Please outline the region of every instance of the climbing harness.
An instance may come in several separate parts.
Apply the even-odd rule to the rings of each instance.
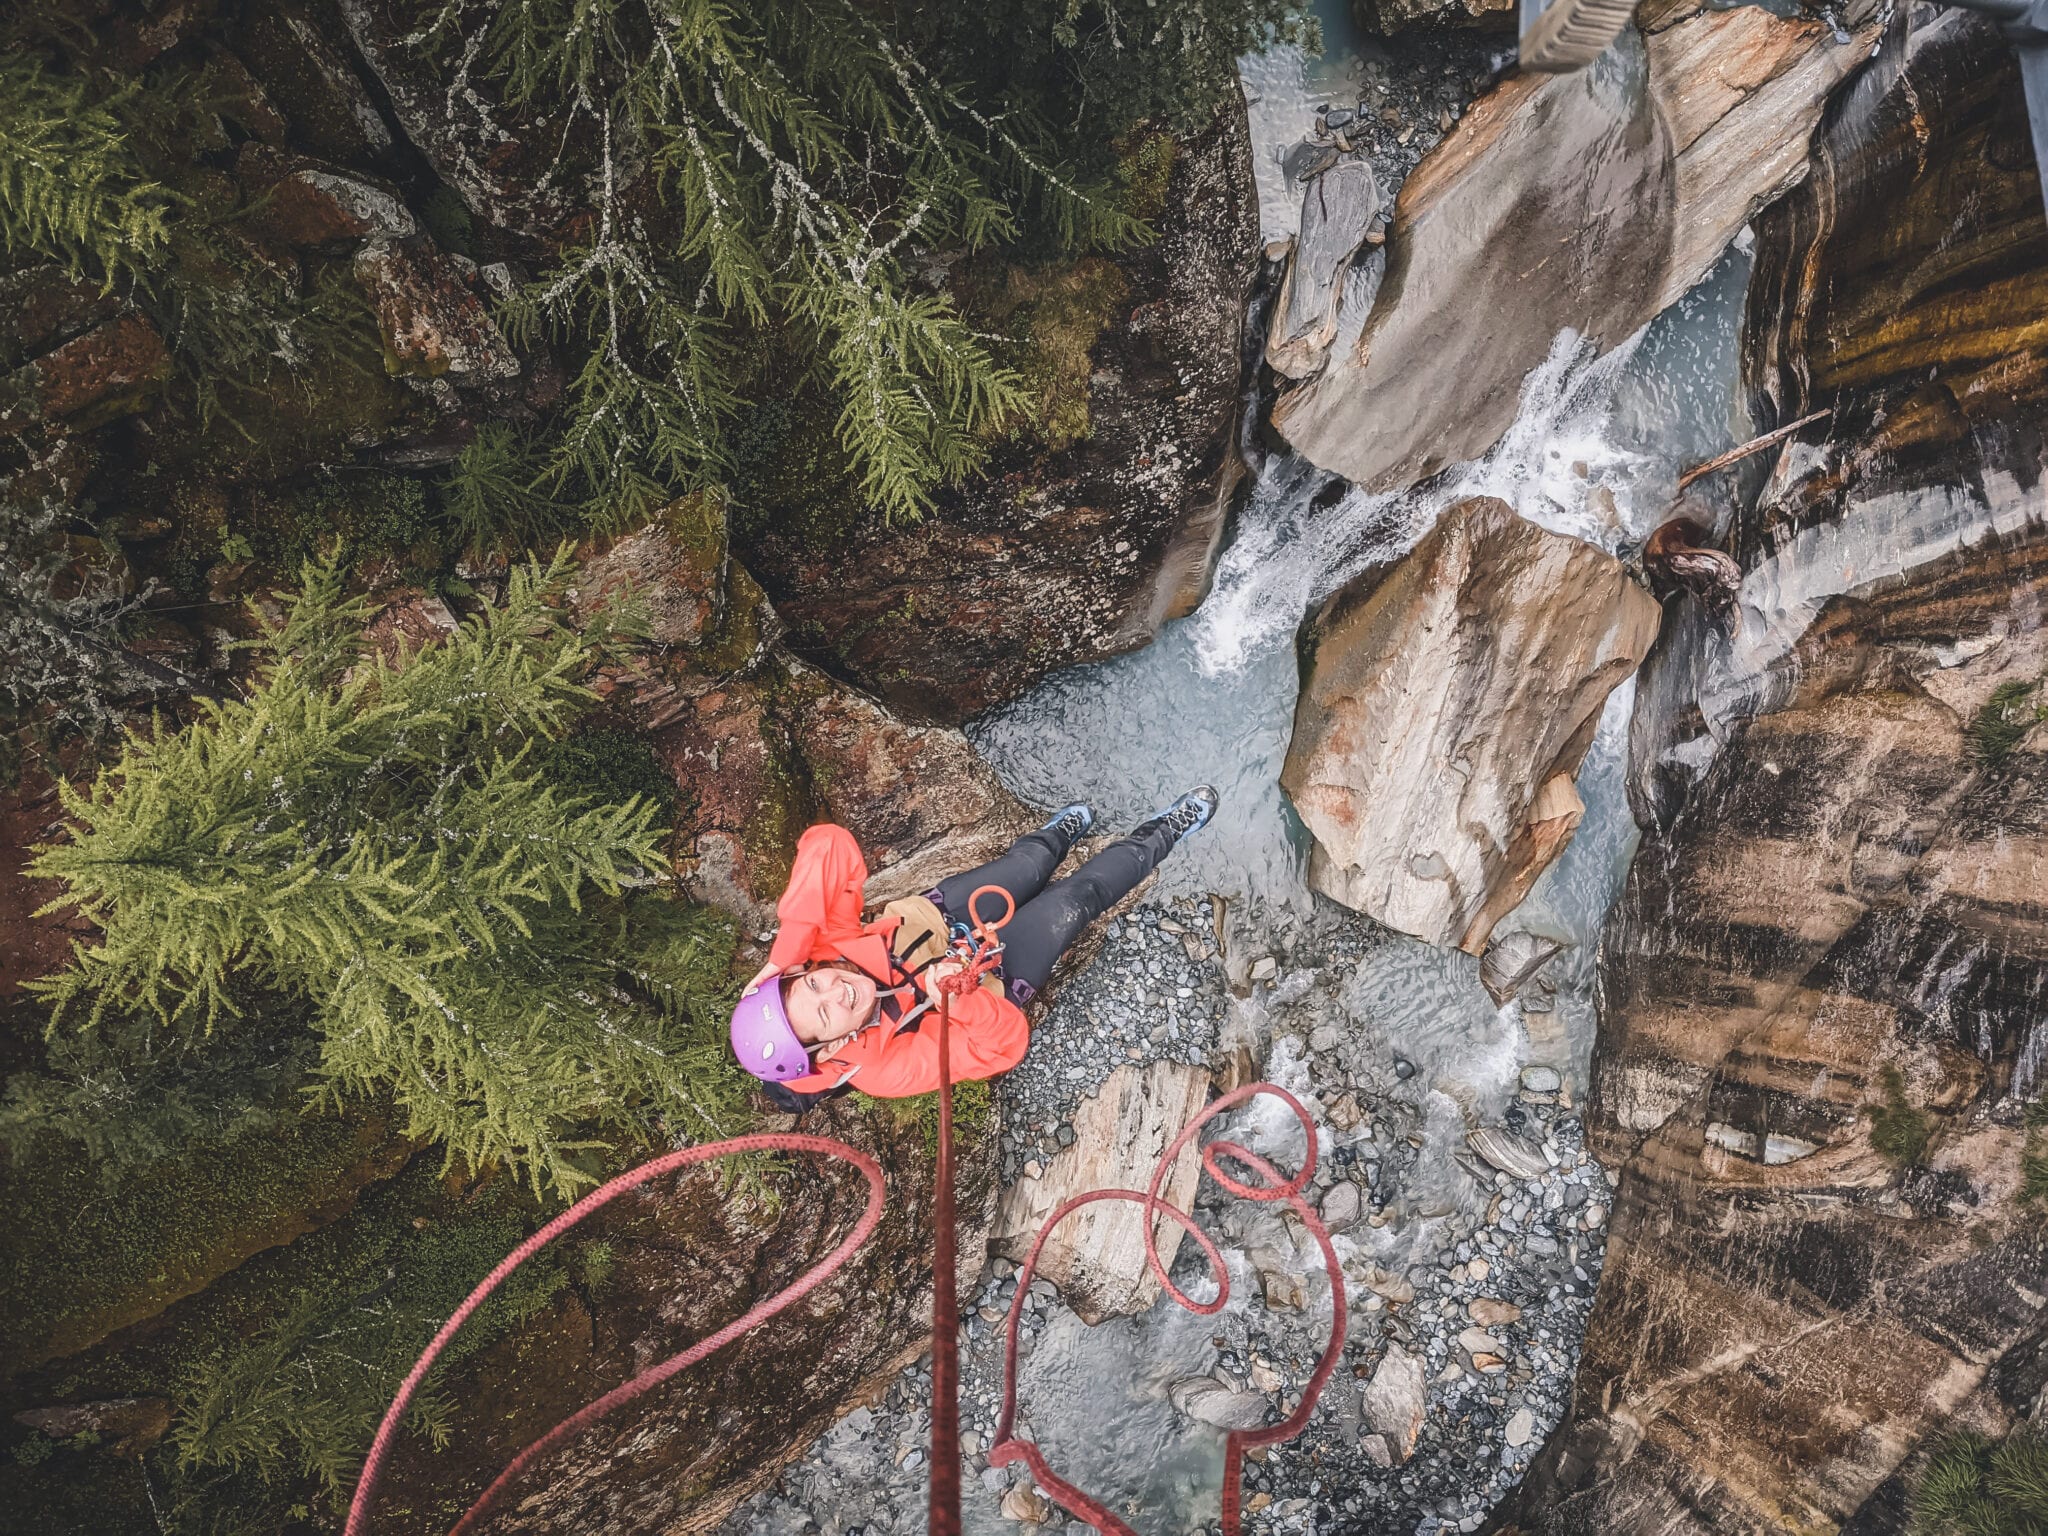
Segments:
[[[1201,1168],[1232,1195],[1258,1202],[1285,1201],[1319,1245],[1330,1281],[1333,1310],[1331,1337],[1293,1412],[1278,1425],[1228,1432],[1222,1510],[1223,1536],[1240,1536],[1243,1452],[1289,1440],[1305,1427],[1341,1354],[1348,1318],[1342,1272],[1325,1226],[1302,1194],[1317,1163],[1314,1120],[1291,1094],[1271,1084],[1253,1082],[1220,1098],[1188,1124],[1162,1155],[1144,1192],[1111,1188],[1081,1194],[1062,1203],[1039,1229],[1018,1278],[1005,1335],[1002,1410],[988,1460],[996,1468],[1021,1460],[1052,1499],[1105,1536],[1135,1536],[1133,1529],[1095,1498],[1055,1473],[1038,1445],[1015,1434],[1018,1360],[1022,1308],[1050,1233],[1071,1214],[1095,1201],[1128,1200],[1144,1207],[1147,1268],[1173,1302],[1200,1316],[1218,1312],[1229,1300],[1229,1274],[1217,1245],[1192,1217],[1158,1193],[1183,1152],[1209,1121],[1263,1093],[1283,1101],[1306,1136],[1303,1166],[1286,1179],[1266,1159],[1234,1141],[1217,1141],[1199,1150]],[[526,1260],[616,1198],[667,1174],[734,1154],[756,1151],[799,1151],[851,1162],[868,1182],[867,1207],[844,1240],[796,1281],[709,1336],[597,1398],[522,1450],[460,1518],[450,1536],[473,1533],[527,1469],[618,1407],[634,1400],[780,1312],[829,1279],[865,1244],[880,1222],[886,1186],[875,1158],[834,1138],[783,1132],[745,1136],[669,1153],[599,1187],[517,1246],[458,1307],[415,1363],[381,1422],[352,1498],[343,1536],[366,1536],[377,1486],[406,1411],[438,1358],[467,1319]],[[998,886],[980,886],[968,900],[970,923],[955,924],[948,955],[958,967],[938,979],[938,1149],[935,1173],[931,1468],[927,1536],[961,1536],[957,1266],[949,1036],[951,1000],[975,987],[1001,962],[1000,930],[1015,915],[1015,900]],[[1173,1282],[1157,1249],[1157,1222],[1170,1218],[1198,1244],[1216,1285],[1214,1298],[1197,1302]],[[982,896],[993,893],[1006,903],[1002,916],[987,920],[978,912]],[[1262,1181],[1250,1184],[1225,1171],[1226,1160]]]

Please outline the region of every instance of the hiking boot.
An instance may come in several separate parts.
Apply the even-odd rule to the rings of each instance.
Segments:
[[[1206,825],[1212,817],[1219,803],[1219,794],[1213,787],[1204,785],[1187,792],[1147,820],[1146,825],[1160,824],[1169,828],[1177,842]]]
[[[1085,803],[1077,802],[1061,808],[1040,830],[1059,834],[1070,846],[1085,836],[1093,827],[1095,818],[1091,807]]]

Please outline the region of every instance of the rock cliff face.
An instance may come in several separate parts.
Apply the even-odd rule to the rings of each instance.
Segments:
[[[1585,543],[1543,531],[1497,499],[1479,498],[1454,507],[1391,573],[1369,572],[1332,596],[1314,617],[1303,641],[1309,656],[1282,783],[1315,841],[1309,876],[1316,889],[1400,931],[1475,953],[1568,841],[1583,809],[1572,785],[1609,693],[1632,673],[1658,631],[1658,607],[1611,556]]]
[[[1156,243],[1117,260],[1128,295],[1092,350],[1087,437],[1040,460],[1014,454],[991,462],[987,475],[942,499],[935,514],[915,526],[866,526],[836,541],[771,535],[749,556],[802,656],[860,684],[909,717],[956,723],[1012,696],[1050,669],[1134,649],[1201,600],[1236,482],[1241,328],[1259,233],[1244,107],[1236,98],[1213,127],[1179,149]]]
[[[2048,568],[2048,510],[2041,505],[2043,352],[2032,322],[2048,300],[2048,246],[2015,70],[1992,30],[1964,16],[1916,6],[1829,116],[1809,182],[1761,221],[1748,328],[1748,373],[1765,416],[1835,406],[1834,441],[1785,448],[1737,541],[1746,570],[1732,635],[1697,620],[1669,628],[1636,727],[1655,744],[1642,802],[1659,816],[1604,940],[1605,1013],[1595,1067],[1594,1134],[1603,1158],[1626,1165],[1574,1408],[1513,1518],[1524,1531],[1899,1530],[1901,1474],[1935,1437],[1962,1424],[2000,1433],[2042,1391],[2048,1244],[2040,1211],[2018,1198],[2021,1100],[2038,1095],[2045,1042],[2036,1001],[2048,979],[2048,741],[2029,726],[2048,655],[2039,620]]]

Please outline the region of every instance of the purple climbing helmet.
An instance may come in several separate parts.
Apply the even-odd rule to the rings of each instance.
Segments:
[[[752,1075],[772,1083],[806,1075],[813,1069],[808,1053],[787,1019],[780,977],[772,977],[741,998],[733,1013],[731,1024],[731,1044],[741,1065]]]

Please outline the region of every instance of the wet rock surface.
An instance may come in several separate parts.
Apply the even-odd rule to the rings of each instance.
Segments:
[[[1309,877],[1318,890],[1405,933],[1478,953],[1499,918],[1519,902],[1577,827],[1583,808],[1572,785],[1610,691],[1633,672],[1657,633],[1659,609],[1612,557],[1586,544],[1538,529],[1499,499],[1479,498],[1454,507],[1392,572],[1372,570],[1332,596],[1313,617],[1304,637],[1305,679],[1281,782],[1316,842]]]
[[[1851,34],[1810,19],[1783,20],[1752,6],[1730,11],[1653,7],[1595,65],[1574,75],[1517,75],[1478,101],[1400,192],[1384,278],[1356,346],[1275,404],[1274,426],[1306,458],[1375,490],[1395,489],[1485,451],[1511,423],[1521,382],[1566,326],[1605,349],[1625,339],[1696,282],[1749,217],[1805,174],[1807,143],[1829,92],[1861,61],[1877,34],[1874,4],[1850,10]]]
[[[1671,1532],[1760,1533],[1786,1527],[1896,1531],[1914,1456],[1962,1421],[1997,1436],[2035,1403],[2048,1264],[2038,1212],[2016,1199],[2024,1103],[2040,1094],[2037,996],[2044,983],[2042,744],[2028,712],[2010,729],[1993,696],[2031,698],[2048,664],[2037,615],[2048,551],[2039,505],[2041,352],[2023,341],[1995,365],[1963,313],[2002,314],[2048,270],[2039,196],[2018,167],[2019,83],[1988,27],[1914,7],[1830,117],[1809,183],[1760,221],[1747,368],[1764,416],[1808,400],[1835,407],[1833,430],[1777,451],[1735,542],[1745,569],[1729,634],[1697,615],[1673,629],[1652,670],[1693,690],[1645,687],[1635,793],[1655,824],[1602,944],[1607,1003],[1595,1062],[1594,1145],[1621,1170],[1607,1280],[1590,1325],[1575,1410],[1512,1512],[1517,1529],[1563,1535],[1641,1523]],[[1980,193],[1964,208],[1950,196],[1963,165]]]

